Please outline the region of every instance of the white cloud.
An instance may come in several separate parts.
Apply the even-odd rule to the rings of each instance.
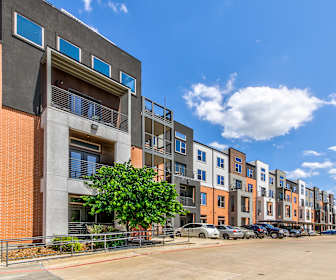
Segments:
[[[274,143],[272,144],[274,148],[275,147],[278,151],[279,150],[284,148],[284,145],[282,144],[276,144]]]
[[[329,170],[328,173],[334,175],[336,175],[336,168],[333,168]]]
[[[123,3],[119,3],[110,1],[107,3],[108,7],[109,7],[116,13],[122,12],[123,13],[128,13],[128,9],[126,5]]]
[[[93,0],[82,0],[84,3],[84,10],[88,12],[92,11],[92,5],[91,7],[92,1]]]
[[[290,130],[295,129],[312,120],[314,111],[324,104],[325,102],[311,95],[307,89],[290,89],[284,86],[277,88],[273,88],[266,86],[242,88],[231,95],[227,94],[233,91],[236,74],[232,74],[224,89],[217,85],[211,86],[200,83],[192,85],[190,90],[184,95],[184,99],[189,107],[195,110],[196,115],[201,119],[223,127],[222,136],[226,138],[237,138],[259,140],[268,140],[274,137],[287,134]]]
[[[333,163],[327,160],[328,161],[320,162],[304,162],[302,163],[302,167],[304,167],[312,169],[322,169],[329,168],[333,166]]]
[[[306,150],[302,153],[306,156],[320,156],[323,154],[318,152],[317,151],[311,150],[310,150]]]
[[[208,145],[216,149],[223,151],[228,148],[228,145],[223,144],[219,143],[216,141],[213,142]]]
[[[328,148],[328,150],[335,151],[336,151],[336,146],[332,146]]]
[[[315,171],[305,171],[302,169],[298,168],[294,170],[286,172],[287,173],[287,177],[293,179],[299,179],[308,178],[314,176],[319,175],[319,172]]]

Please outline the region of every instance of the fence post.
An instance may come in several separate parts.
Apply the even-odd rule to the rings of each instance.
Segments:
[[[6,241],[6,267],[8,267],[8,241]]]
[[[105,252],[107,250],[106,237],[106,233],[104,236],[104,246]]]
[[[93,235],[91,235],[91,251],[93,251]]]
[[[74,244],[73,241],[73,237],[72,235],[71,248],[71,255],[73,255],[73,248]]]
[[[190,229],[188,227],[188,244],[190,241]]]

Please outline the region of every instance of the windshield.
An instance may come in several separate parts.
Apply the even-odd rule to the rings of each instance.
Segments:
[[[210,224],[205,226],[208,228],[215,228],[215,226]]]

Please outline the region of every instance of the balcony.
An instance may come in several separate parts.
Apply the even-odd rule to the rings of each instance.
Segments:
[[[78,179],[84,180],[86,176],[90,176],[96,173],[101,167],[105,166],[109,167],[106,165],[98,163],[80,160],[74,158],[70,158],[69,161],[69,178]]]
[[[191,170],[184,168],[175,167],[174,175],[180,177],[194,179],[198,179],[196,178],[195,178],[195,174]],[[191,174],[191,176],[188,176],[188,174]]]
[[[180,197],[180,202],[181,202],[183,206],[191,207],[195,207],[195,202],[193,198],[192,197],[180,196],[179,199]]]
[[[67,112],[90,120],[95,122],[100,123],[124,132],[128,132],[128,116],[112,109],[78,95],[55,86],[52,86],[51,99],[51,106]]]
[[[172,142],[168,140],[167,140],[160,136],[156,136],[146,132],[145,135],[145,148],[154,152],[158,154],[166,155],[171,156],[172,154]]]
[[[170,125],[172,124],[172,112],[168,109],[146,98],[145,97],[144,104],[144,109],[145,115],[153,119],[166,123]]]

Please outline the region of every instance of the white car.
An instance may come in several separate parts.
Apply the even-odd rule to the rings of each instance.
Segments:
[[[208,238],[218,238],[219,236],[219,232],[217,228],[212,224],[200,223],[189,223],[175,230],[175,235],[178,236],[187,236],[191,237]]]

